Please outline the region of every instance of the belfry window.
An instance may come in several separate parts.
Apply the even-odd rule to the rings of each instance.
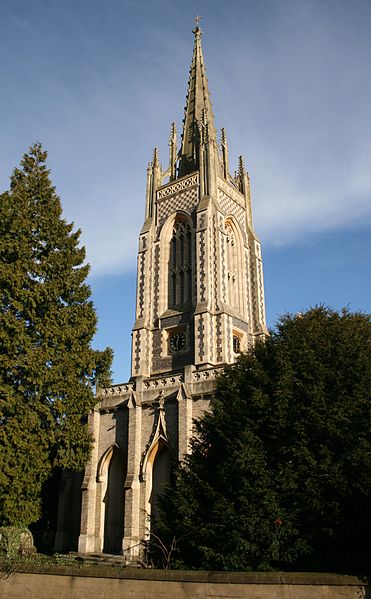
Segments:
[[[239,305],[238,280],[239,276],[238,269],[237,243],[235,231],[231,221],[226,221],[225,225],[226,235],[226,242],[227,272],[227,290],[228,294],[227,301],[232,308],[239,309]]]
[[[192,301],[192,234],[190,224],[184,220],[177,220],[174,225],[170,245],[169,274],[169,307],[174,308]]]

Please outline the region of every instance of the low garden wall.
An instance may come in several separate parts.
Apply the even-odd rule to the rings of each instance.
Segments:
[[[94,566],[77,568],[67,567],[42,567],[37,569],[25,566],[19,567],[0,572],[0,599],[108,599],[153,599],[188,599],[192,598],[203,599],[242,599],[371,599],[371,589],[367,581],[354,576],[310,573],[256,573],[144,570],[129,568]]]

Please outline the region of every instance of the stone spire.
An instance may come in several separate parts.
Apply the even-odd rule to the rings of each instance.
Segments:
[[[179,171],[179,176],[183,176],[200,168],[200,128],[207,123],[208,138],[208,142],[216,148],[216,133],[214,123],[214,119],[205,68],[201,42],[202,31],[197,24],[193,31],[194,35],[194,46],[189,78],[184,120],[183,122],[182,143],[180,152]]]

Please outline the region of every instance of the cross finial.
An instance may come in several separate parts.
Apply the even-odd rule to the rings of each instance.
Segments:
[[[202,18],[202,16],[198,15],[197,14],[194,20],[195,23],[197,28],[199,28],[200,22]]]

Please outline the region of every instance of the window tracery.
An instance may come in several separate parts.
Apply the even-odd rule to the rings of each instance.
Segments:
[[[228,219],[225,224],[226,238],[226,242],[227,250],[226,248],[227,268],[227,287],[228,293],[227,300],[229,305],[233,308],[238,310],[240,308],[239,303],[239,290],[238,292],[239,284],[238,261],[238,249],[236,236],[232,222]]]
[[[174,224],[170,244],[169,275],[169,308],[176,308],[192,301],[192,236],[191,225],[186,221],[182,219],[177,219]]]

